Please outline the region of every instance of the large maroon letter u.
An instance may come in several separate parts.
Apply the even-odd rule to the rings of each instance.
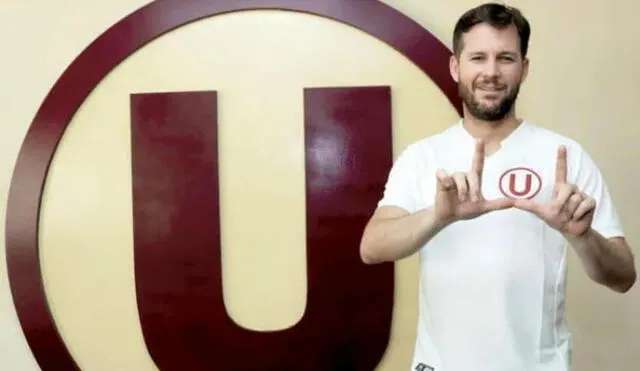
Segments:
[[[393,299],[393,265],[366,266],[359,261],[358,245],[364,227],[381,193],[392,158],[390,89],[382,87],[309,89],[305,90],[305,157],[306,169],[308,305],[301,321],[290,329],[266,334],[242,329],[230,320],[224,308],[221,278],[216,119],[216,92],[165,93],[134,95],[132,101],[133,188],[136,286],[141,323],[147,348],[160,370],[373,370],[383,354],[389,339]],[[266,236],[263,248],[268,248],[269,242]]]

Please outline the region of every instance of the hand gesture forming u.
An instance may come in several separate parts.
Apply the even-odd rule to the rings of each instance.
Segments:
[[[544,221],[551,227],[566,235],[575,236],[581,236],[589,230],[593,219],[596,206],[596,202],[594,198],[590,197],[577,188],[575,185],[567,183],[567,152],[566,147],[562,146],[558,148],[555,175],[555,180],[552,199],[548,202],[544,203],[537,203],[530,200],[522,199],[516,200],[514,206],[518,208],[532,213]]]
[[[450,222],[461,220],[472,219],[489,212],[509,208],[514,205],[514,200],[507,198],[488,200],[482,195],[482,180],[485,156],[485,146],[482,140],[478,140],[476,144],[471,166],[470,172],[457,172],[450,175],[443,170],[438,170],[437,175],[437,190],[435,204],[436,217],[443,221]]]

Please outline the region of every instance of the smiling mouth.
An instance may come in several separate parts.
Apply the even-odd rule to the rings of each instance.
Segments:
[[[480,91],[487,92],[499,92],[505,90],[505,87],[477,87],[476,89]]]

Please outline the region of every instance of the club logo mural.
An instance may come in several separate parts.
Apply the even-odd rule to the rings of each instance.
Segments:
[[[218,92],[215,86],[203,91],[130,92],[133,218],[136,301],[146,348],[159,370],[373,370],[383,356],[389,341],[394,294],[393,264],[369,266],[360,263],[358,248],[362,231],[384,188],[387,173],[392,163],[392,86],[370,86],[299,86],[304,98],[304,130],[307,270],[308,274],[307,305],[302,319],[289,329],[261,333],[241,328],[229,318],[222,298],[218,135]],[[150,3],[114,25],[97,38],[63,73],[40,107],[25,137],[13,175],[7,210],[7,261],[11,288],[21,326],[35,359],[43,370],[80,370],[57,328],[45,293],[39,258],[38,234],[43,190],[51,162],[60,140],[79,107],[106,75],[137,50],[162,35],[194,21],[226,13],[253,10],[274,10],[303,13],[338,21],[373,36],[399,52],[429,76],[460,114],[461,108],[456,87],[448,73],[449,50],[419,24],[379,1],[240,0],[196,0],[186,3],[176,0],[163,0]],[[500,181],[512,195],[528,195],[540,188],[539,176],[516,169]],[[159,237],[155,226],[170,220],[170,232]],[[327,162],[326,151],[340,151]],[[337,167],[348,171],[326,171]]]

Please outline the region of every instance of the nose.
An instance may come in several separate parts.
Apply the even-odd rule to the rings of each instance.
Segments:
[[[484,71],[483,71],[485,76],[488,77],[495,77],[499,75],[499,68],[498,61],[492,58],[486,60]]]

